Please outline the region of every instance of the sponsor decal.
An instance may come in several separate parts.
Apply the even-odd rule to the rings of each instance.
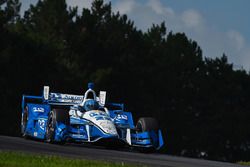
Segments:
[[[118,114],[116,118],[117,119],[119,119],[128,120],[128,119],[127,115],[124,115]]]
[[[115,126],[110,122],[105,121],[100,123],[100,127],[107,133],[113,134],[117,134],[117,132]]]
[[[86,138],[86,135],[76,134],[72,134],[72,137],[79,138]]]
[[[44,112],[44,108],[40,107],[33,107],[33,111],[36,112]]]
[[[114,123],[113,123],[111,118],[108,115],[108,114],[102,111],[96,110],[95,110],[85,113],[84,118],[85,118],[91,121],[98,127],[106,133],[110,134],[117,135],[117,133]],[[86,129],[88,133],[88,129],[87,127],[88,127],[86,124],[86,128]]]
[[[80,103],[83,101],[83,96],[77,95],[63,94],[55,93],[51,93],[50,96],[51,100],[57,102],[73,103],[79,104]]]
[[[38,120],[38,125],[40,128],[41,129],[44,131],[45,129],[45,120],[41,119]]]
[[[112,121],[111,118],[108,117],[106,113],[102,112],[98,112],[94,113],[93,112],[89,114],[89,116],[95,118],[97,122],[98,121],[103,120],[107,120]]]
[[[103,112],[93,112],[89,114],[90,117],[103,116],[107,116],[107,114]]]

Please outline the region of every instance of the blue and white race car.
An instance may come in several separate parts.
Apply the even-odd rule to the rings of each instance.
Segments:
[[[48,86],[44,86],[43,95],[41,96],[37,96],[23,95],[22,102],[22,107],[21,130],[22,136],[27,137],[27,136],[39,139],[44,140],[50,143],[63,143],[67,142],[88,143],[97,143],[117,145],[118,142],[122,146],[127,146],[136,147],[144,149],[148,149],[159,150],[164,144],[161,130],[158,128],[158,124],[155,119],[150,117],[140,118],[135,126],[133,121],[132,114],[124,111],[124,105],[116,103],[106,103],[106,92],[101,90],[98,97],[93,89],[93,83],[88,83],[88,89],[84,95],[78,95],[55,93],[51,93]]]

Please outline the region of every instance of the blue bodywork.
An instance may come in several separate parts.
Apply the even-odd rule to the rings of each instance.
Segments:
[[[135,126],[133,120],[131,112],[125,112],[123,104],[114,103],[102,104],[100,103],[100,108],[104,109],[108,114],[104,112],[93,112],[88,115],[92,119],[87,119],[83,117],[72,115],[70,115],[70,124],[66,124],[62,122],[57,122],[56,127],[54,133],[54,141],[59,142],[66,141],[83,143],[88,142],[88,143],[108,140],[117,141],[125,145],[134,147],[151,148],[158,150],[164,145],[162,134],[161,130],[153,131],[149,131],[139,132]],[[46,93],[44,88],[44,92],[42,96],[35,96],[23,95],[22,102],[22,127],[24,120],[23,122],[24,113],[28,114],[26,121],[26,128],[22,131],[23,135],[28,136],[39,139],[44,140],[46,139],[46,130],[48,127],[48,121],[50,112],[55,108],[60,107],[64,108],[70,112],[73,111],[78,111],[81,105],[84,100],[84,95],[72,95],[56,93]],[[94,122],[100,120],[110,122],[114,125],[116,132],[108,132],[103,128]],[[88,91],[93,91],[93,85],[89,85]],[[99,97],[96,98],[100,102]],[[115,108],[117,109],[110,109]]]

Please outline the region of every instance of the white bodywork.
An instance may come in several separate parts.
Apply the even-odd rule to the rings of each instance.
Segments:
[[[105,112],[99,110],[95,110],[84,112],[82,112],[78,110],[71,109],[69,112],[69,115],[74,117],[77,118],[83,118],[87,120],[88,120],[93,123],[103,131],[106,133],[114,135],[118,135],[116,128],[109,115]]]
[[[118,135],[116,128],[114,124],[108,114],[102,111],[98,110],[93,110],[91,111],[85,112],[82,117],[83,118],[89,120],[96,125],[102,130],[106,133],[114,135]]]
[[[90,100],[89,98],[89,94],[93,94],[92,98],[98,102],[100,106],[104,106],[105,105],[106,97],[106,92],[104,91],[100,91],[99,97],[97,96],[96,95],[95,91],[91,89],[88,89],[83,96],[76,95],[62,94],[51,93],[50,96],[55,97],[59,99],[60,97],[60,102],[64,102],[75,103],[75,105],[70,109],[69,114],[69,115],[74,117],[77,118],[83,118],[87,120],[88,120],[94,124],[105,133],[113,135],[118,135],[116,128],[109,115],[107,108],[104,108],[105,112],[103,111],[98,110],[94,110],[83,112],[79,110],[78,105],[82,107],[83,107],[86,101]],[[49,88],[48,86],[44,86],[44,95],[45,99],[48,99],[49,93]],[[90,133],[90,126],[86,125],[87,132]],[[90,136],[90,134],[87,135]]]

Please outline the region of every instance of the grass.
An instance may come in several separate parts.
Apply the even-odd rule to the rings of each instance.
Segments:
[[[137,166],[127,165],[123,163],[114,163],[99,161],[90,160],[72,159],[58,156],[38,155],[34,155],[26,153],[12,152],[6,152],[0,151],[0,167],[81,167],[85,166],[90,167],[135,167]]]
[[[239,162],[238,163],[238,164],[243,165],[250,166],[250,162],[247,162],[241,161]]]

